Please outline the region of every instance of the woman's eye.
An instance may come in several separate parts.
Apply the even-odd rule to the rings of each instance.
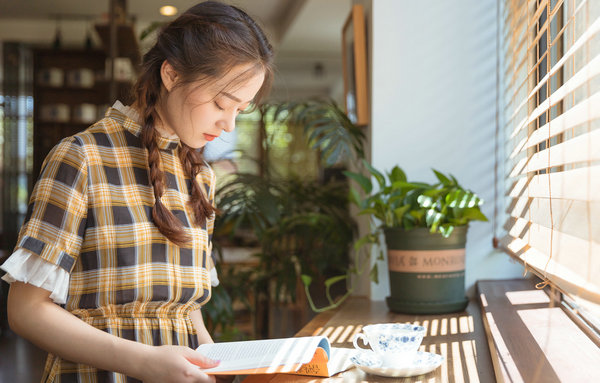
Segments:
[[[225,109],[223,108],[215,101],[214,104],[217,108],[218,109],[221,111],[222,111]]]

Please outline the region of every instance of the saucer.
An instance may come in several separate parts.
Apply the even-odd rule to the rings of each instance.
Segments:
[[[367,373],[381,376],[394,377],[409,377],[424,374],[434,370],[442,364],[444,357],[440,355],[432,353],[417,351],[414,360],[409,363],[392,366],[384,366],[380,358],[372,351],[360,351],[350,357],[351,362],[357,367]]]

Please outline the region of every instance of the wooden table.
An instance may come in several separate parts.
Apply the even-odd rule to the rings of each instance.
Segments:
[[[369,324],[391,322],[420,324],[427,328],[427,333],[419,350],[440,354],[445,357],[444,363],[437,369],[427,374],[409,378],[388,378],[367,374],[357,368],[353,368],[330,378],[318,378],[279,374],[272,376],[262,376],[264,380],[272,383],[289,382],[442,382],[496,382],[486,336],[481,318],[479,303],[471,300],[465,312],[439,315],[409,315],[390,312],[384,301],[371,301],[365,298],[355,297],[349,299],[338,309],[319,314],[295,335],[300,336],[327,335],[333,347],[352,348],[352,340],[355,334],[361,331],[362,326]]]

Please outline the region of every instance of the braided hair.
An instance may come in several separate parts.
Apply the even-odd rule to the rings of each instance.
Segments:
[[[155,45],[143,56],[141,73],[133,89],[134,103],[141,116],[142,123],[141,140],[148,153],[149,178],[154,190],[155,202],[152,211],[152,218],[159,231],[174,243],[180,246],[185,245],[190,239],[184,229],[182,222],[160,201],[165,191],[165,177],[161,165],[158,143],[159,134],[155,126],[160,120],[157,108],[161,103],[162,88],[161,69],[163,62],[167,61],[179,75],[176,87],[194,82],[203,85],[208,85],[221,78],[234,67],[242,65],[250,66],[250,70],[244,71],[235,81],[242,82],[262,71],[265,75],[263,83],[254,100],[256,105],[268,93],[273,77],[273,55],[272,48],[264,33],[254,20],[239,8],[214,1],[207,1],[194,6],[167,25],[159,32]],[[189,202],[193,212],[195,224],[202,225],[217,211],[206,197],[196,179],[204,164],[202,152],[180,142],[179,157],[186,175],[191,178],[191,196]]]

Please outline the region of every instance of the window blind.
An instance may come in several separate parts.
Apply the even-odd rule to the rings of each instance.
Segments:
[[[500,246],[564,292],[594,305],[600,303],[600,1],[572,0],[505,0],[501,16],[503,44],[501,48],[502,59],[503,119],[505,154],[505,205],[508,218],[504,226],[505,234],[499,242]]]

